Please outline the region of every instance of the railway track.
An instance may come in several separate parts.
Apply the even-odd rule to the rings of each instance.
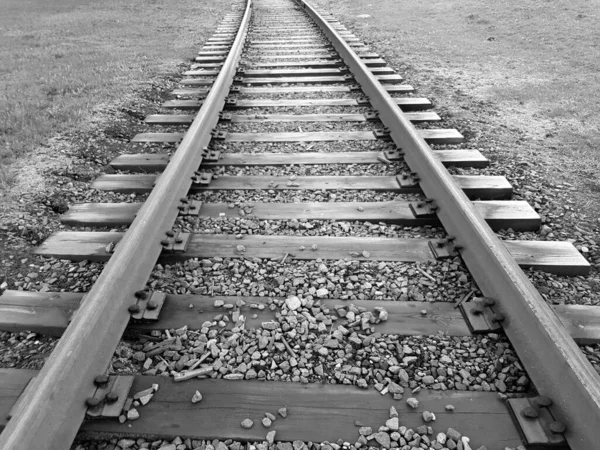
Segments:
[[[513,188],[505,178],[476,174],[488,161],[480,152],[453,146],[464,141],[458,130],[440,128],[431,102],[418,96],[386,62],[334,19],[301,0],[256,0],[241,4],[223,20],[165,106],[170,112],[146,117],[147,131],[131,139],[144,153],[124,154],[110,163],[115,173],[99,176],[91,186],[98,191],[139,195],[145,202],[74,204],[61,220],[73,229],[53,234],[35,253],[52,258],[107,263],[88,293],[6,291],[0,298],[0,329],[62,336],[41,371],[0,370],[1,449],[66,449],[80,430],[87,435],[123,437],[119,448],[143,448],[126,437],[158,438],[151,448],[241,448],[265,448],[263,442],[285,449],[381,446],[385,448],[498,448],[515,447],[592,449],[600,442],[600,393],[597,375],[576,344],[600,342],[594,307],[548,306],[521,269],[532,269],[564,275],[584,275],[590,270],[587,262],[569,242],[499,241],[496,230],[533,231],[540,227],[540,218],[528,203],[510,200]],[[135,337],[121,342],[125,330]]]

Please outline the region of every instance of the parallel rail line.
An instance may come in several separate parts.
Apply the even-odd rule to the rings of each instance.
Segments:
[[[536,389],[502,403],[488,392],[424,390],[418,400],[437,415],[436,426],[461,428],[468,436],[488,439],[489,448],[516,447],[521,442],[540,448],[592,449],[600,442],[600,380],[576,344],[600,343],[600,327],[595,307],[548,305],[522,271],[529,268],[565,275],[586,275],[590,265],[569,242],[499,240],[497,230],[536,231],[542,220],[528,203],[511,201],[512,187],[505,177],[453,174],[447,168],[484,168],[488,161],[479,151],[460,149],[432,150],[428,144],[457,144],[465,140],[457,130],[430,127],[440,119],[429,100],[412,96],[414,90],[382,58],[334,19],[303,0],[247,0],[243,8],[227,16],[199,53],[172,100],[162,106],[176,113],[149,115],[144,122],[149,126],[168,127],[167,131],[137,134],[132,143],[177,145],[175,152],[121,155],[110,164],[121,173],[100,175],[90,187],[99,191],[148,195],[144,203],[93,203],[73,205],[61,220],[69,226],[128,227],[126,232],[56,232],[35,251],[39,255],[64,259],[107,262],[102,272],[88,293],[47,293],[7,291],[0,298],[0,330],[27,330],[61,337],[41,371],[0,370],[0,409],[7,418],[0,439],[1,449],[60,449],[73,442],[79,430],[103,434],[263,440],[266,429],[241,427],[239,418],[290,407],[290,418],[278,419],[276,441],[323,441],[358,439],[356,417],[388,419],[390,403],[398,410],[401,425],[417,429],[424,420],[400,399],[409,382],[374,383],[382,394],[393,391],[395,403],[372,389],[360,390],[344,384],[312,384],[302,370],[296,384],[251,380],[236,382],[219,379],[227,372],[200,362],[174,376],[185,383],[165,382],[165,377],[143,375],[103,378],[125,331],[206,329],[208,323],[219,322],[234,335],[245,330],[274,330],[271,341],[258,344],[264,352],[288,354],[296,363],[298,347],[288,344],[281,327],[281,312],[298,309],[261,295],[253,279],[246,284],[258,295],[214,293],[213,288],[199,295],[153,293],[147,287],[156,263],[221,258],[253,265],[265,261],[342,261],[346,264],[380,262],[379,270],[386,270],[386,262],[428,262],[461,257],[484,298],[463,297],[461,305],[438,302],[358,300],[339,301],[315,290],[304,305],[334,330],[328,315],[334,309],[358,338],[371,342],[376,335],[469,337],[479,333],[505,333]],[[444,239],[367,236],[267,235],[257,229],[248,235],[188,233],[185,219],[216,222],[222,218],[261,221],[357,221],[404,226],[442,226],[447,234]],[[273,194],[316,190],[326,196],[363,191],[409,195],[406,200],[307,202],[303,203],[196,201],[194,195],[266,192]],[[284,175],[276,171],[250,175],[234,171],[273,167],[351,165],[391,167],[405,167],[395,175]],[[167,332],[169,344],[146,344],[146,355],[158,354],[182,343]],[[353,323],[345,315],[355,307],[357,314],[373,309],[380,317]],[[144,405],[141,419],[123,423],[131,410],[134,393],[143,392],[134,399]],[[188,400],[196,389],[206,394],[200,410]],[[363,151],[342,151],[345,143],[376,145]],[[268,145],[269,152],[238,151]],[[460,415],[444,408],[450,400]],[[225,378],[244,378],[242,373],[228,373]],[[376,150],[379,143],[388,143],[385,151]],[[319,131],[302,130],[323,124]],[[376,438],[387,449],[391,445]],[[102,417],[114,420],[85,420]]]

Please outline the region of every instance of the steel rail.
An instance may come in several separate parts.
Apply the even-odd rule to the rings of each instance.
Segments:
[[[294,0],[304,8],[330,40],[379,114],[381,120],[390,130],[394,143],[403,150],[406,163],[420,178],[420,186],[427,198],[433,199],[438,207],[437,214],[448,234],[455,237],[456,245],[461,247],[460,254],[483,294],[497,302],[493,309],[505,315],[503,327],[539,393],[553,400],[552,415],[568,427],[565,436],[572,450],[588,450],[597,447],[600,440],[600,378],[556,316],[504,247],[502,243],[478,213],[444,167],[434,156],[430,148],[367,67],[345,41],[311,5],[304,0]]]
[[[117,246],[114,254],[85,298],[75,316],[37,377],[32,381],[21,397],[18,408],[0,436],[0,450],[60,450],[70,447],[84,418],[86,410],[86,398],[94,393],[94,377],[104,373],[129,321],[130,315],[127,308],[136,303],[135,292],[144,288],[162,250],[161,241],[172,227],[177,216],[179,199],[186,196],[191,185],[193,172],[200,166],[202,159],[201,151],[211,140],[211,132],[217,123],[234,77],[248,29],[253,0],[248,0],[240,26],[228,57],[190,128],[124,238]]]

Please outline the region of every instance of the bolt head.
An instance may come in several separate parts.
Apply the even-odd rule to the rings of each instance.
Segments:
[[[550,425],[549,427],[552,432],[556,434],[561,434],[565,432],[566,432],[566,426],[562,422],[556,421],[551,424]]]
[[[525,418],[532,419],[538,418],[539,416],[536,410],[532,407],[525,407],[527,408],[523,409],[522,414]]]
[[[95,407],[99,405],[100,404],[100,400],[98,398],[92,397],[88,397],[85,402],[87,407]]]
[[[112,392],[107,393],[105,397],[105,401],[108,403],[114,403],[119,399],[119,395],[115,392],[114,392],[110,391]]]
[[[495,305],[495,300],[491,298],[487,298],[487,297],[483,299],[483,300],[486,306],[490,307]]]
[[[138,313],[140,311],[140,307],[136,304],[135,304],[128,306],[128,311],[132,314]]]
[[[493,315],[492,320],[495,323],[500,323],[504,321],[505,320],[505,316],[504,315],[500,313],[497,313]]]
[[[94,384],[97,386],[101,386],[105,385],[109,382],[109,378],[108,375],[104,374],[100,375],[99,375],[94,378]]]
[[[552,401],[549,397],[545,396],[540,396],[536,398],[536,402],[539,406],[544,407],[549,407],[551,406],[553,402]]]

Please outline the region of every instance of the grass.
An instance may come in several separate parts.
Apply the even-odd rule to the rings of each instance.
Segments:
[[[192,56],[213,30],[217,22],[229,9],[230,3],[207,0],[180,0],[176,2],[164,0],[0,0],[0,115],[0,191],[12,181],[11,162],[28,152],[32,152],[54,135],[76,127],[91,116],[95,107],[102,103],[112,103],[164,71],[173,71],[177,63]]]
[[[348,25],[366,40],[394,66],[407,74],[408,82],[420,88],[420,94],[434,99],[439,107],[456,118],[457,123],[487,124],[480,127],[483,133],[497,133],[507,150],[524,153],[536,149],[536,158],[543,158],[555,177],[567,179],[584,178],[589,194],[600,191],[600,46],[600,0],[524,0],[517,2],[505,2],[493,0],[312,0],[319,6],[334,13],[344,24]],[[494,113],[480,114],[479,101],[491,106]],[[370,14],[370,18],[357,18],[361,14]],[[502,126],[509,130],[500,133]]]

